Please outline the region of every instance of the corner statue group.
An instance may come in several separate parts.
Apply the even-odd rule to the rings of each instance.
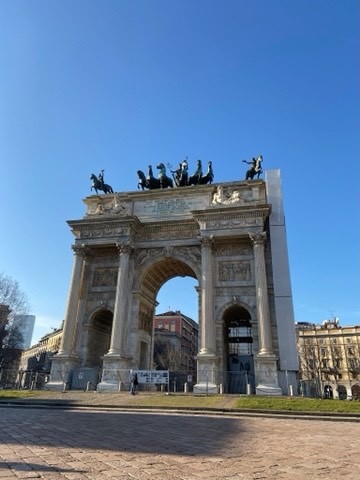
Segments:
[[[101,170],[98,176],[94,175],[96,174],[91,174],[90,178],[92,182],[91,190],[94,189],[96,193],[97,194],[98,194],[98,190],[102,191],[106,194],[110,193],[114,193],[112,187],[104,182],[104,170]]]
[[[253,157],[251,162],[244,160],[242,161],[245,163],[252,166],[246,172],[245,180],[254,179],[255,175],[259,179],[260,175],[263,171],[262,168],[262,164],[263,158],[260,154],[257,158]]]

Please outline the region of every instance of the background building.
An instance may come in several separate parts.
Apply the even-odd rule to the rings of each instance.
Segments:
[[[360,398],[360,326],[340,326],[338,319],[324,321],[321,325],[302,322],[296,324],[299,359],[300,366],[299,373],[302,395],[344,399],[349,398]]]
[[[26,349],[30,348],[35,322],[35,315],[15,315],[13,319],[13,323],[17,326],[22,336],[22,342],[18,347],[22,349]]]
[[[196,363],[195,359],[198,349],[198,344],[199,326],[194,320],[184,315],[179,311],[171,311],[154,316],[154,367],[160,369],[170,370],[171,374],[170,383],[177,389],[182,389],[184,383],[188,383],[189,389],[196,380]]]
[[[53,355],[57,353],[60,346],[63,331],[61,327],[42,337],[39,342],[28,349],[22,352],[18,374],[18,386],[22,388],[42,388],[47,381],[51,370],[51,364]]]

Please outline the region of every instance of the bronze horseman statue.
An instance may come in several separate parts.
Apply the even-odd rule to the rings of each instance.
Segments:
[[[257,174],[257,180],[263,172],[262,168],[262,164],[263,158],[260,154],[257,158],[253,157],[251,162],[244,160],[242,161],[252,166],[247,170],[245,180],[251,179],[252,180]]]

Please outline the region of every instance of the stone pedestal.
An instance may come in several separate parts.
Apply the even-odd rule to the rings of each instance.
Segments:
[[[275,355],[259,355],[255,357],[255,375],[257,383],[256,390],[256,395],[282,395],[282,391],[278,383],[277,360]]]
[[[198,394],[218,394],[217,375],[217,357],[212,354],[207,355],[205,354],[201,354],[196,357],[197,363],[197,382],[193,389],[193,393]]]
[[[45,390],[66,390],[70,388],[72,377],[72,373],[74,369],[78,367],[80,363],[80,358],[76,355],[71,355],[59,354],[54,356],[52,360],[51,372],[50,376],[51,380],[45,386]]]
[[[129,380],[130,368],[128,365],[128,358],[121,355],[108,354],[102,358],[103,362],[102,375],[100,383],[96,386],[98,391],[104,391],[111,392],[129,389]]]

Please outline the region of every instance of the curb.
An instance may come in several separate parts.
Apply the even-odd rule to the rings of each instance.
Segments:
[[[120,412],[127,413],[146,413],[169,414],[218,416],[237,417],[274,418],[313,420],[347,422],[360,422],[360,414],[352,413],[344,413],[340,412],[336,413],[328,412],[300,412],[281,410],[265,410],[255,409],[249,410],[245,409],[198,407],[171,407],[167,406],[161,407],[151,406],[143,407],[145,406],[126,405],[124,406],[100,404],[89,405],[77,403],[67,403],[56,401],[34,401],[0,400],[0,407],[11,408],[53,409],[74,410],[91,410]]]

